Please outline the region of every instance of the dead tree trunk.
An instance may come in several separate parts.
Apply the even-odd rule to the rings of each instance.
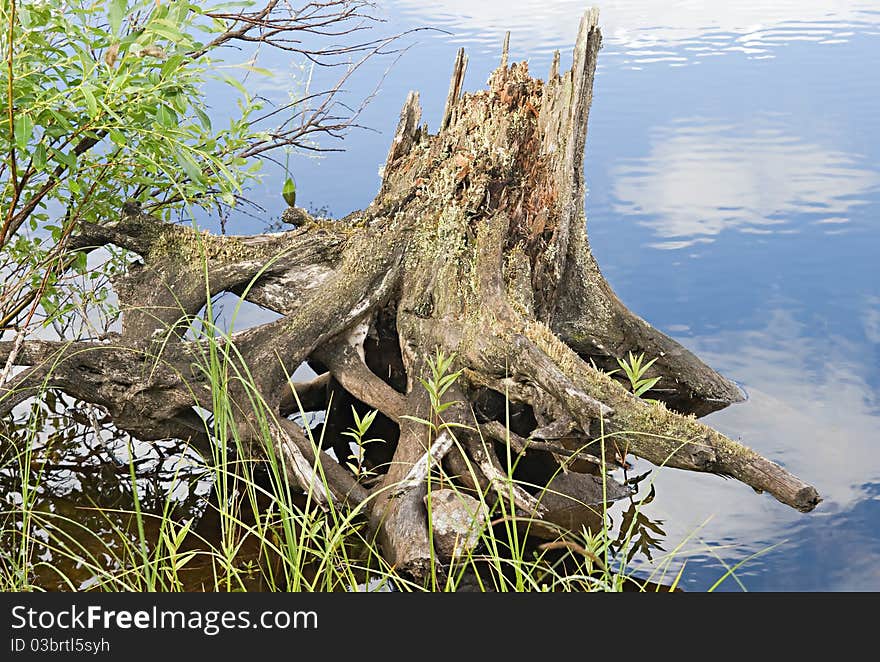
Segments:
[[[570,520],[570,508],[553,506],[562,494],[583,502],[596,494],[587,472],[596,470],[600,444],[622,456],[629,452],[659,465],[731,476],[799,510],[810,511],[820,500],[816,490],[757,453],[700,423],[693,417],[742,399],[737,387],[625,308],[607,284],[589,250],[584,217],[583,155],[600,34],[595,10],[582,18],[571,71],[558,72],[558,53],[546,82],[530,77],[526,63],[507,64],[507,51],[485,90],[461,95],[467,57],[459,53],[439,133],[432,135],[420,123],[418,94],[409,94],[384,169],[381,190],[369,207],[336,222],[317,221],[298,208],[286,215],[300,226],[278,235],[216,236],[165,223],[129,208],[116,223],[81,228],[78,246],[117,244],[141,256],[115,284],[124,316],[121,336],[106,342],[25,342],[16,360],[31,367],[9,384],[0,407],[4,413],[45,386],[57,387],[78,398],[105,406],[119,427],[145,439],[174,436],[213,443],[193,407],[212,408],[211,391],[200,365],[204,344],[185,339],[183,330],[212,295],[228,290],[284,315],[279,320],[235,334],[232,343],[254,379],[250,388],[232,380],[228,396],[246,413],[258,395],[271,415],[268,437],[291,478],[324,502],[365,503],[388,562],[416,576],[425,573],[432,557],[425,505],[427,471],[441,462],[462,486],[510,492],[497,449],[508,445],[564,472],[545,506],[539,490],[515,489],[512,494],[519,510],[536,518]],[[330,386],[383,413],[391,437],[375,462],[391,460],[381,482],[367,490],[345,467],[313,448],[300,427],[285,418],[295,410],[292,387],[307,406],[322,409]],[[438,436],[409,416],[430,419],[435,415],[420,380],[437,349],[451,356],[463,376],[445,395],[457,403],[443,413],[443,421],[463,425]],[[649,403],[635,396],[604,371],[629,351],[657,358],[650,374],[662,377],[652,395],[669,405]],[[265,452],[266,436],[243,414],[238,429],[256,454]],[[311,384],[291,386],[288,377],[305,360],[327,372]],[[509,430],[502,426],[505,396],[519,422]],[[327,493],[314,474],[319,461],[330,487]]]

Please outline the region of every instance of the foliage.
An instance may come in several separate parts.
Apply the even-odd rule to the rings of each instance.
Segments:
[[[356,478],[361,479],[375,475],[374,471],[365,466],[365,451],[368,444],[376,442],[383,442],[384,440],[376,438],[367,439],[366,436],[379,410],[372,410],[360,416],[353,405],[351,409],[355,427],[341,433],[353,439],[356,450],[346,458],[345,464],[352,472]]]
[[[405,414],[402,418],[424,424],[435,434],[450,428],[463,426],[456,423],[442,421],[442,414],[458,401],[444,401],[444,397],[447,392],[462,374],[462,370],[450,371],[455,362],[456,354],[447,355],[438,347],[433,358],[428,359],[428,366],[429,376],[418,379],[430,398],[431,420]]]
[[[206,16],[217,8],[180,0],[97,0],[90,3],[53,1],[23,3],[6,0],[2,3],[0,47],[6,61],[0,81],[6,96],[6,111],[0,119],[0,173],[2,177],[0,243],[6,268],[17,272],[30,288],[39,288],[46,313],[60,315],[73,311],[69,303],[59,308],[54,284],[65,267],[84,273],[88,270],[85,252],[61,259],[63,248],[78,223],[104,222],[116,218],[125,199],[139,200],[167,219],[193,205],[231,204],[259,167],[259,160],[250,164],[238,154],[260,136],[249,120],[260,107],[231,75],[221,73],[202,40],[224,32],[224,23]],[[202,90],[208,78],[221,78],[240,92],[240,115],[223,128],[213,126]],[[26,286],[4,291],[5,324]]]
[[[4,99],[0,119],[0,268],[5,280],[0,292],[0,330],[28,327],[35,314],[47,324],[78,315],[86,326],[92,310],[113,311],[107,281],[128,259],[123,250],[111,247],[88,258],[94,247],[75,245],[76,228],[87,223],[113,224],[126,201],[139,202],[144,210],[167,221],[197,219],[201,211],[220,210],[222,229],[230,207],[241,201],[273,149],[323,151],[317,136],[342,137],[361,110],[336,101],[344,83],[370,56],[393,53],[386,47],[399,36],[341,42],[345,36],[368,29],[373,19],[369,0],[328,0],[324,2],[278,3],[271,0],[198,3],[185,0],[0,0],[0,86]],[[236,76],[239,72],[268,74],[254,65],[261,46],[287,51],[294,65],[339,66],[338,82],[321,91],[311,90],[312,70],[303,83],[292,81],[289,102],[262,111],[263,100],[248,93]],[[206,88],[215,81],[230,88],[222,104],[233,111],[221,125],[212,115]],[[245,43],[241,64],[231,63],[219,54],[223,47]],[[283,196],[293,202],[296,190],[290,177]]]
[[[429,395],[432,412],[439,416],[455,403],[453,402],[444,402],[443,397],[449,389],[461,375],[462,370],[450,371],[455,359],[455,354],[445,355],[443,351],[438,348],[433,359],[428,361],[430,376],[426,379],[421,377],[420,382]]]
[[[286,203],[291,207],[295,206],[296,196],[296,188],[294,180],[291,175],[285,179],[282,190],[282,195]]]
[[[647,378],[644,376],[657,359],[657,356],[646,363],[644,361],[644,354],[640,353],[636,358],[630,350],[626,359],[617,358],[617,361],[630,383],[631,389],[634,395],[640,397],[646,392],[654,387],[660,379],[660,377]]]

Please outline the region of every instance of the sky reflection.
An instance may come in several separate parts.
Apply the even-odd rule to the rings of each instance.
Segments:
[[[600,18],[607,49],[634,69],[663,62],[673,65],[694,64],[709,57],[735,53],[758,59],[772,57],[777,48],[796,42],[831,44],[845,43],[856,33],[875,34],[880,23],[880,11],[872,0],[775,0],[771,3],[748,0],[732,3],[707,3],[701,0],[609,0],[591,3],[600,8]],[[575,0],[522,0],[515,2],[496,0],[473,2],[469,0],[443,0],[427,3],[416,0],[393,0],[393,4],[406,13],[454,31],[453,39],[496,52],[505,31],[511,30],[513,43],[529,43],[529,53],[548,53],[557,48],[569,49],[571,43],[559,41],[573,38],[572,22],[590,4]]]
[[[699,118],[683,118],[674,125],[653,129],[647,155],[619,161],[612,170],[614,213],[636,218],[661,238],[713,238],[726,229],[760,233],[801,224],[808,218],[834,233],[850,221],[849,213],[853,206],[864,204],[866,196],[880,186],[880,175],[864,166],[859,157],[804,141],[771,124],[743,135],[741,127],[708,122]],[[680,241],[659,243],[654,247],[682,248],[694,242]]]
[[[732,480],[669,469],[656,470],[653,481],[659,497],[645,509],[650,517],[665,522],[667,550],[686,540],[678,562],[693,554],[697,563],[689,564],[692,588],[704,590],[725,572],[716,555],[732,564],[778,544],[779,551],[750,561],[745,568],[749,589],[780,590],[777,575],[781,566],[794,584],[795,569],[807,565],[806,556],[820,557],[824,552],[838,560],[826,560],[828,572],[837,577],[836,565],[842,556],[864,559],[877,558],[877,536],[869,530],[847,534],[849,548],[844,551],[822,533],[829,527],[840,528],[867,507],[864,502],[877,499],[877,486],[880,482],[878,423],[880,397],[870,383],[877,361],[863,361],[865,348],[843,337],[817,338],[790,310],[770,310],[764,328],[741,331],[724,331],[708,336],[679,338],[686,346],[745,388],[750,399],[704,418],[706,423],[748,445],[816,486],[824,500],[813,514],[804,515],[782,507],[769,495],[755,496],[748,487]],[[858,590],[880,590],[880,574],[874,568],[862,578]],[[828,575],[824,589],[844,590]],[[645,470],[649,465],[640,462],[635,471]],[[737,589],[736,583],[728,582],[726,588]],[[802,583],[799,590],[811,590]]]

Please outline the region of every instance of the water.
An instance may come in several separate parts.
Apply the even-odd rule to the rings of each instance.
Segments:
[[[745,388],[750,400],[707,417],[706,422],[781,464],[818,488],[825,501],[811,514],[800,514],[734,481],[670,469],[652,473],[657,497],[643,509],[650,520],[662,523],[666,551],[686,541],[678,558],[688,560],[682,584],[689,590],[707,590],[731,565],[758,553],[736,572],[747,590],[880,590],[880,277],[876,256],[880,243],[880,85],[875,69],[880,51],[880,12],[872,0],[741,2],[732,4],[691,1],[624,0],[598,3],[603,34],[586,154],[588,230],[594,252],[611,285],[629,307]],[[527,59],[533,74],[544,77],[557,47],[567,65],[584,3],[568,1],[489,2],[397,0],[386,5],[389,31],[431,25],[452,34],[422,33],[391,70],[361,121],[380,133],[355,132],[345,141],[346,153],[292,162],[301,203],[327,207],[336,216],[364,206],[372,199],[400,107],[409,88],[420,90],[425,120],[436,130],[456,49],[464,46],[470,57],[465,89],[480,89],[497,63],[504,31],[511,30],[511,59]],[[270,177],[260,195],[272,215],[281,212],[280,177]],[[384,65],[375,64],[352,89],[352,97],[369,89]],[[730,578],[719,589],[742,590]]]
[[[696,1],[621,0],[598,3],[604,38],[595,85],[586,155],[588,229],[593,250],[606,277],[627,305],[746,389],[750,399],[704,418],[707,423],[754,448],[816,486],[825,500],[813,513],[801,514],[735,481],[676,470],[655,471],[642,483],[644,495],[652,482],[656,496],[642,508],[646,530],[667,552],[678,547],[677,564],[687,560],[682,582],[686,590],[705,591],[725,573],[725,566],[746,561],[719,590],[880,591],[880,282],[876,255],[880,242],[880,86],[876,72],[880,46],[880,11],[873,0],[743,0],[734,4]],[[395,0],[385,3],[385,33],[432,25],[447,32],[420,32],[400,42],[409,47],[386,73],[390,58],[369,62],[349,86],[347,100],[355,104],[382,79],[377,95],[358,122],[375,130],[350,132],[339,154],[291,157],[300,206],[324,208],[336,218],[368,204],[374,195],[400,107],[410,89],[420,90],[424,120],[436,131],[456,50],[464,46],[470,58],[465,90],[480,89],[497,63],[504,31],[511,30],[511,59],[527,59],[534,75],[544,77],[557,47],[567,68],[584,3],[565,0],[423,2]],[[267,164],[265,183],[248,193],[267,210],[261,221],[243,214],[229,219],[230,232],[258,232],[282,213],[281,170]],[[268,52],[260,63],[278,72],[273,79],[249,77],[245,85],[274,102],[284,102],[300,67]],[[217,118],[236,112],[225,93],[211,88]],[[649,573],[664,554],[655,548],[652,563],[641,553],[634,562]],[[328,79],[328,72],[317,70],[315,89]],[[258,310],[247,309],[250,324],[262,319]],[[640,461],[638,474],[652,467]]]

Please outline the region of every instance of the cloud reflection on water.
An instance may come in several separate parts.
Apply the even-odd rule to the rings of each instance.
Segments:
[[[650,505],[649,517],[666,522],[668,550],[692,534],[685,549],[701,558],[691,571],[703,564],[704,580],[725,572],[700,541],[709,540],[720,556],[733,563],[782,541],[778,552],[789,559],[772,565],[774,574],[781,568],[809,568],[811,556],[833,554],[865,568],[879,558],[874,537],[851,531],[845,552],[820,532],[847,528],[846,523],[877,498],[880,466],[865,459],[875,457],[878,451],[877,421],[880,414],[880,397],[869,383],[872,370],[871,347],[841,337],[811,338],[809,329],[785,307],[767,310],[765,327],[739,331],[724,331],[705,337],[678,338],[708,363],[747,388],[749,400],[706,417],[703,421],[762,453],[817,487],[824,500],[812,514],[799,514],[766,495],[754,495],[740,482],[665,468],[654,473],[658,498]],[[773,585],[777,578],[760,576],[766,558],[755,559],[744,568],[754,583]],[[880,572],[860,573],[860,590],[880,590]],[[802,591],[806,585],[802,576],[790,578]],[[846,586],[846,572],[835,575]]]
[[[745,134],[737,127],[688,118],[654,131],[649,153],[642,157],[622,161],[612,169],[614,208],[616,214],[637,218],[660,238],[677,240],[654,245],[660,248],[679,248],[711,238],[725,230],[761,233],[777,229],[789,220],[809,216],[827,232],[835,232],[849,222],[849,213],[880,185],[880,174],[869,169],[858,156],[802,140],[773,125],[757,128]]]

